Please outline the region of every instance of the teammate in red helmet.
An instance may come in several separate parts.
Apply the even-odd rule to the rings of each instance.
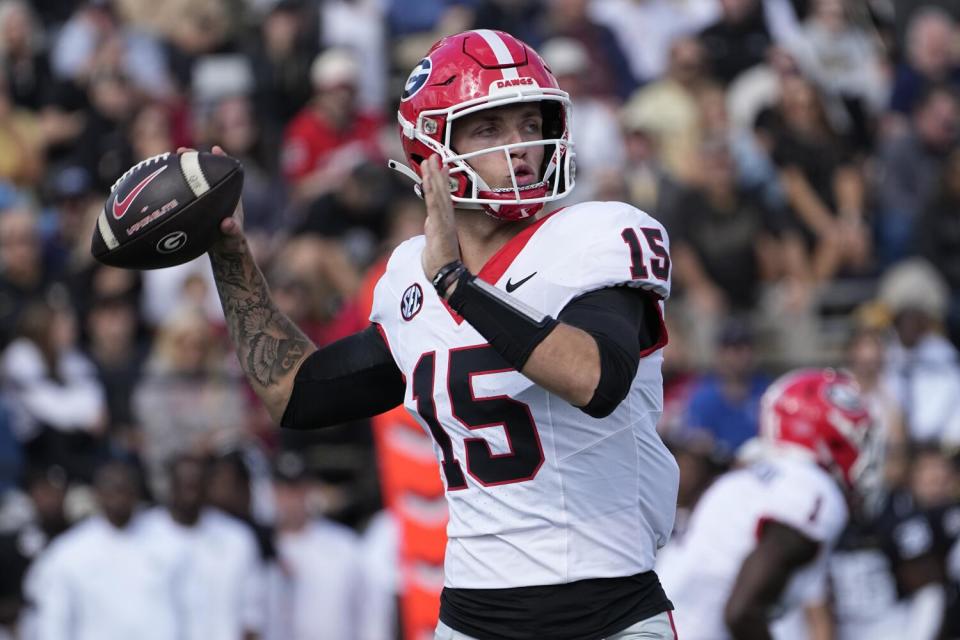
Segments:
[[[827,556],[835,546],[848,519],[848,502],[866,500],[879,484],[879,458],[871,428],[871,418],[862,404],[858,387],[850,375],[830,369],[808,369],[785,374],[768,389],[761,400],[759,457],[753,464],[720,477],[698,502],[683,538],[659,569],[678,609],[677,626],[683,640],[771,638],[769,623],[786,611],[826,597]]]

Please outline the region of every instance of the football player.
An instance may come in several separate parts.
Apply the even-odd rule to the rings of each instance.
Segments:
[[[311,429],[377,414],[402,403],[433,438],[451,510],[438,638],[612,638],[674,638],[670,603],[653,571],[655,551],[666,542],[673,524],[678,482],[677,464],[654,430],[662,405],[663,302],[670,292],[670,246],[662,225],[644,212],[619,202],[587,202],[544,214],[543,206],[568,194],[575,184],[570,100],[534,49],[506,33],[477,29],[440,40],[416,66],[405,84],[398,115],[406,163],[391,164],[412,179],[428,210],[424,233],[398,246],[376,288],[370,328],[318,351],[276,307],[243,237],[241,212],[222,223],[223,235],[210,253],[228,325],[246,373],[274,419],[285,428]]]
[[[901,489],[892,493],[877,513],[862,510],[852,518],[829,562],[830,587],[838,640],[855,640],[866,637],[881,640],[909,637],[918,640],[942,637],[945,610],[954,591],[948,588],[944,568],[950,540],[960,534],[960,505],[949,502],[949,496],[953,483],[949,460],[935,447],[919,446],[914,449],[909,489]]]
[[[825,586],[827,557],[843,530],[848,514],[846,490],[867,485],[876,477],[869,415],[862,404],[856,384],[849,375],[833,370],[810,369],[785,374],[766,391],[761,401],[760,435],[763,451],[752,465],[725,474],[711,486],[696,505],[682,543],[670,554],[670,561],[658,567],[665,586],[677,606],[677,630],[683,640],[771,638],[769,622],[779,614],[821,597]]]

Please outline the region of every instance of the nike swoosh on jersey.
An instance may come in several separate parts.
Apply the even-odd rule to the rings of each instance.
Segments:
[[[140,192],[161,173],[170,165],[164,165],[146,177],[139,183],[121,200],[114,200],[113,205],[113,214],[116,220],[122,218],[126,213],[132,203]]]
[[[508,277],[505,287],[507,293],[511,293],[521,286],[538,273],[534,272],[522,279],[514,283]]]

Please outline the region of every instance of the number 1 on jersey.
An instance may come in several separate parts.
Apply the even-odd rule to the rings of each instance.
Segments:
[[[434,395],[434,385],[436,356],[434,351],[422,355],[413,372],[413,398],[417,404],[417,411],[427,424],[433,437],[440,447],[442,454],[441,467],[446,479],[448,490],[465,489],[467,485],[459,461],[455,459],[451,440],[449,436],[440,424],[437,416]]]

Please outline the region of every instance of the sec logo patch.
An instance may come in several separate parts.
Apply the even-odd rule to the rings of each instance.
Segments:
[[[407,288],[404,292],[401,298],[401,314],[404,320],[409,321],[413,319],[419,312],[423,305],[423,291],[419,284],[414,283]]]

